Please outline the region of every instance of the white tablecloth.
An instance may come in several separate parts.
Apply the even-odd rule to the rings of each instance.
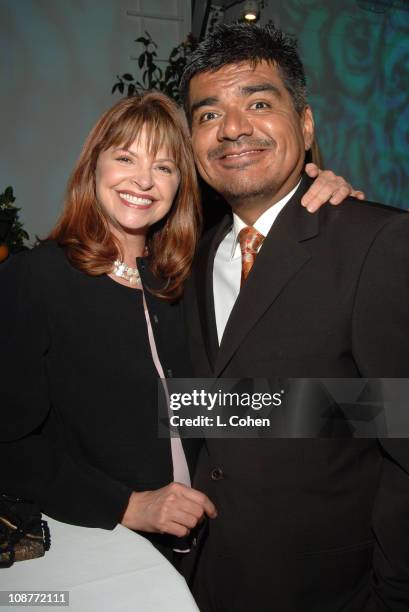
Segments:
[[[31,592],[64,590],[69,591],[69,607],[58,606],[46,607],[50,612],[54,609],[78,612],[199,612],[183,578],[163,556],[144,538],[119,525],[112,531],[79,527],[58,522],[48,517],[44,517],[48,522],[51,534],[51,548],[43,558],[16,563],[9,569],[0,569],[0,590],[25,590]],[[40,608],[26,605],[9,607],[10,612],[16,610],[38,612]]]

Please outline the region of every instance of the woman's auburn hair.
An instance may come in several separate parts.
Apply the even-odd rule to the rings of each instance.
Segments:
[[[146,130],[147,145],[150,153],[155,155],[160,148],[165,147],[173,157],[180,173],[180,183],[172,206],[166,217],[150,228],[147,238],[147,246],[150,257],[150,267],[155,277],[165,281],[161,290],[151,292],[170,301],[176,299],[182,294],[183,285],[189,274],[201,228],[201,212],[198,185],[189,133],[186,120],[182,110],[175,102],[160,92],[148,92],[143,95],[122,99],[105,113],[88,135],[67,186],[64,208],[61,217],[47,239],[54,240],[63,247],[72,265],[90,275],[96,276],[112,272],[114,259],[123,259],[122,247],[111,231],[107,217],[96,198],[95,173],[99,154],[111,147],[128,147],[141,136],[142,128]]]

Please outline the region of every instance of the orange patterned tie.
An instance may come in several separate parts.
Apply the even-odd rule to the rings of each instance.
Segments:
[[[240,244],[242,255],[242,260],[241,287],[242,287],[255,261],[256,256],[259,249],[264,240],[265,237],[261,234],[252,226],[246,226],[238,233],[238,240]]]

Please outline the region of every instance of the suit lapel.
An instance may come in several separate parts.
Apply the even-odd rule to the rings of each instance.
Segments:
[[[209,233],[202,241],[199,249],[195,271],[195,279],[196,291],[199,314],[202,330],[202,335],[211,366],[213,369],[219,349],[214,305],[213,282],[213,266],[215,254],[219,245],[231,226],[232,221],[230,215],[226,215],[215,231]]]
[[[227,323],[215,365],[215,375],[219,376],[250,331],[290,281],[311,257],[306,247],[302,242],[318,234],[318,215],[308,213],[300,204],[300,200],[308,185],[308,181],[304,179],[300,187],[278,216],[267,237],[244,286],[240,292]]]

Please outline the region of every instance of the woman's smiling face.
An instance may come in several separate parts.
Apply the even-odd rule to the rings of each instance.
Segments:
[[[111,147],[101,153],[98,158],[95,175],[96,194],[98,202],[106,215],[111,227],[122,232],[146,235],[150,227],[163,218],[169,212],[178,189],[180,181],[180,173],[173,157],[165,146],[160,147],[155,154],[149,150],[148,141],[145,129],[143,129],[139,137],[126,149],[119,147]]]

